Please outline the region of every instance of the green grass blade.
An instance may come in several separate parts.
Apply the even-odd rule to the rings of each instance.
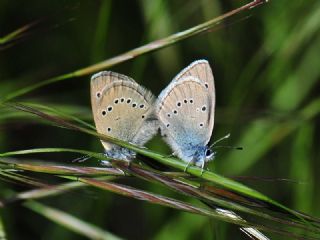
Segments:
[[[46,112],[55,114],[55,115],[67,120],[71,120],[80,124],[85,127],[95,130],[95,127],[91,124],[88,123],[73,115],[67,113],[59,109],[45,105],[37,103],[36,103],[24,102],[26,103],[22,103],[33,107]],[[91,110],[90,113],[91,115]]]
[[[202,231],[211,231],[211,229],[207,228],[204,227],[205,223],[207,223],[207,219],[202,216],[192,215],[188,213],[182,212],[171,218],[171,220],[167,222],[166,222],[165,226],[159,229],[154,238],[154,240],[162,240],[169,239],[173,236],[175,236],[175,240],[183,240],[188,239],[188,237],[192,235],[192,233],[200,231],[203,233]],[[188,228],[184,227],[186,222],[188,223]]]
[[[149,41],[160,38],[163,36],[171,35],[169,34],[175,31],[174,30],[175,20],[170,12],[169,5],[167,1],[157,0],[152,1],[140,1],[140,5],[142,10],[145,24],[147,30],[145,38]],[[181,63],[181,58],[179,57],[178,46],[173,46],[168,49],[164,49],[160,51],[155,54],[155,59],[159,67],[164,71],[169,72],[174,71],[177,66]],[[141,69],[137,68],[146,65],[146,58],[143,58],[135,64],[134,73],[138,72],[138,76],[141,75]],[[168,58],[171,61],[167,61]]]
[[[112,1],[110,0],[105,0],[99,3],[102,5],[100,6],[99,11],[97,22],[95,29],[96,31],[94,37],[92,48],[92,53],[91,60],[92,62],[96,62],[102,60],[106,52],[107,42],[108,42],[107,35],[108,37],[109,24],[112,6]]]
[[[29,209],[50,220],[74,232],[91,239],[102,240],[119,240],[122,239],[118,237],[97,227],[82,220],[57,209],[47,206],[38,202],[32,201],[24,202],[24,206]]]
[[[5,201],[11,203],[18,200],[37,199],[45,197],[57,195],[76,188],[85,186],[84,184],[78,183],[66,183],[68,184],[63,184],[55,186],[46,187],[25,192],[17,194],[10,198]],[[279,221],[275,218],[271,218],[265,214],[255,214],[255,210],[246,210],[246,208],[239,205],[237,208],[235,204],[231,203],[224,204],[225,201],[222,200],[213,202],[221,206],[226,206],[226,207],[242,211],[265,218],[270,220],[274,220],[282,224],[290,225],[293,227],[299,227],[299,225],[292,225],[289,221],[289,223],[284,220]],[[200,196],[205,197],[205,193],[200,191],[195,188],[195,194],[190,195],[194,197]],[[242,230],[246,231],[254,232],[256,235],[259,231],[252,228],[246,228]],[[129,170],[135,171],[139,165],[132,163]],[[70,176],[66,179],[75,180],[79,179]],[[233,212],[233,219],[237,215]],[[24,178],[18,180],[24,182]],[[193,192],[190,188],[187,192]],[[231,217],[230,213],[227,213],[228,217]],[[206,198],[213,200],[213,197]],[[224,212],[218,212],[224,215]],[[159,175],[155,178],[159,179]],[[75,169],[76,173],[79,172]],[[182,188],[185,189],[186,185]]]
[[[296,224],[293,225],[289,222],[282,219],[278,219],[260,211],[257,211],[238,204],[211,196],[205,191],[199,189],[198,186],[192,188],[189,182],[185,185],[181,185],[182,178],[178,183],[173,179],[171,179],[172,175],[165,176],[161,176],[160,173],[153,173],[149,168],[148,170],[144,169],[139,165],[131,162],[130,166],[124,167],[127,163],[119,160],[113,162],[121,169],[125,169],[131,173],[139,177],[156,182],[160,182],[166,186],[174,189],[183,194],[186,194],[204,201],[211,201],[215,204],[231,209],[247,213],[283,224],[291,225],[294,227],[303,227]],[[58,166],[47,166],[37,165],[37,166],[24,163],[14,163],[14,169],[20,169],[38,172],[56,174],[60,174],[69,175],[69,180],[72,175],[87,175],[96,176],[100,175],[113,174],[113,171],[117,171],[120,175],[124,175],[122,171],[117,169],[111,168],[99,169],[93,168]],[[63,149],[36,149],[36,151],[31,150],[29,151],[19,151],[10,153],[6,153],[9,155],[22,154],[28,153],[31,154],[45,152],[52,152],[63,151]],[[30,193],[26,193],[28,197],[29,195],[35,196],[44,194],[48,194],[53,191],[54,192],[58,191],[58,188],[52,186],[50,189],[36,190]],[[13,165],[12,161],[8,161],[0,160],[3,162]],[[25,182],[24,177],[19,181]],[[69,148],[67,152],[69,152]]]
[[[3,163],[2,169],[17,170],[22,170],[43,173],[58,175],[65,175],[94,177],[110,175],[111,176],[124,176],[124,172],[118,169],[113,168],[99,167],[87,167],[67,165],[62,165],[50,164],[38,161],[37,163],[32,162],[30,163],[26,161],[23,162],[15,160],[4,158],[0,158],[0,163]],[[22,150],[22,152],[18,151],[12,152],[7,154],[14,156],[16,152],[17,155],[24,154],[34,154],[35,152],[32,150],[37,150],[36,153],[43,153],[54,152],[52,153],[59,152],[65,152],[60,150],[54,149],[40,149]],[[72,152],[69,148],[67,152]]]
[[[106,160],[110,159],[103,154],[85,150],[74,149],[66,148],[36,148],[34,149],[25,150],[13,151],[4,153],[0,153],[0,157],[7,157],[12,156],[29,154],[44,153],[58,153],[65,152],[74,153],[78,153],[83,155],[87,155],[102,160]],[[6,162],[4,161],[3,161],[4,163]],[[1,163],[1,158],[0,161]]]
[[[233,16],[243,12],[247,10],[250,10],[266,2],[265,0],[254,0],[249,3],[242,6],[236,9],[230,11],[220,16],[198,25],[190,28],[186,30],[173,34],[168,37],[161,39],[155,41],[140,47],[136,48],[125,53],[112,58],[75,71],[73,72],[54,77],[26,87],[12,92],[0,99],[0,103],[3,103],[42,87],[54,83],[74,77],[82,76],[94,73],[101,70],[108,68],[115,65],[132,59],[138,56],[158,50],[167,47],[183,40],[207,31],[212,28],[220,24],[225,20]]]
[[[237,224],[246,225],[245,221],[241,220],[239,221],[235,221],[231,218],[227,216],[222,216],[218,213],[213,212],[209,209],[205,209],[200,207],[197,207],[181,201],[170,198],[165,197],[155,194],[140,190],[127,186],[115,183],[107,182],[103,182],[99,180],[86,178],[78,178],[78,181],[85,183],[91,186],[105,190],[111,191],[125,196],[135,198],[139,200],[149,201],[152,203],[158,204],[169,207],[189,212],[206,216],[212,217]]]
[[[290,170],[290,177],[293,179],[301,179],[302,183],[297,185],[294,190],[294,204],[296,208],[302,211],[307,212],[312,212],[312,207],[314,203],[310,200],[314,199],[314,191],[316,183],[312,182],[315,178],[314,173],[312,167],[312,158],[313,140],[315,130],[315,126],[311,123],[305,125],[298,130],[292,148]],[[297,148],[300,146],[305,146],[302,148]]]
[[[219,211],[210,209],[206,209],[199,207],[170,198],[140,190],[137,190],[131,187],[116,183],[104,182],[94,179],[83,178],[79,178],[76,180],[86,183],[91,186],[99,188],[105,190],[114,192],[128,197],[132,197],[141,200],[165,206],[184,211],[209,217],[243,226],[249,229],[255,228],[255,230],[261,230],[286,236],[289,236],[295,239],[299,239],[299,236],[287,231],[281,230],[274,227],[271,228],[265,225],[259,225],[247,222],[240,218],[239,216],[235,217],[235,214],[231,215],[224,212]],[[308,237],[307,239],[314,239],[316,238]]]
[[[225,173],[231,172],[234,174],[239,174],[247,169],[254,164],[254,162],[261,158],[266,152],[281,141],[290,134],[294,132],[298,127],[311,120],[320,114],[320,98],[316,98],[303,108],[299,112],[295,113],[295,118],[289,118],[275,126],[274,126],[273,122],[267,119],[261,119],[257,120],[245,130],[245,133],[236,145],[240,145],[239,143],[244,146],[252,146],[250,151],[236,152],[231,152],[224,160],[224,168],[220,169],[219,170]],[[237,159],[241,158],[241,161],[237,160]]]
[[[127,169],[130,173],[130,174],[139,178],[159,184],[159,183],[181,194],[186,195],[194,199],[195,198],[210,206],[219,206],[227,209],[231,209],[235,211],[250,214],[272,222],[303,229],[303,230],[312,231],[315,233],[320,233],[320,230],[315,229],[311,230],[300,224],[292,221],[292,219],[287,220],[282,217],[277,217],[273,216],[278,212],[269,213],[271,212],[262,205],[255,202],[255,199],[252,201],[227,190],[217,188],[203,184],[202,185],[197,182],[174,177],[149,169],[144,168],[139,165],[134,163],[130,163],[131,166],[123,167],[129,163],[122,161],[114,161],[114,165],[122,169]],[[234,212],[233,215],[237,215]]]
[[[85,185],[79,182],[72,182],[68,183],[60,184],[58,185],[45,187],[19,193],[18,193],[11,198],[6,201],[10,202],[22,200],[34,200],[39,199],[56,196],[62,194],[63,194],[69,191],[77,189],[85,186]]]
[[[163,156],[162,154],[156,153],[147,149],[136,146],[131,144],[96,132],[89,129],[83,128],[63,120],[55,118],[42,112],[27,106],[20,104],[15,104],[11,103],[6,105],[8,105],[17,109],[35,114],[41,117],[57,123],[58,125],[63,126],[67,128],[85,133],[94,136],[98,137],[102,140],[108,141],[114,143],[132,150],[143,155],[151,158],[160,162],[167,166],[172,167],[181,171],[185,171],[186,164],[179,160],[174,158],[168,157]],[[300,216],[297,212],[283,205],[261,193],[242,184],[209,171],[203,171],[199,168],[194,166],[190,166],[186,171],[190,174],[214,183],[218,185],[241,194],[267,202],[282,209],[296,217],[302,221],[307,223],[304,218]],[[90,155],[88,151],[83,151],[84,154]],[[2,154],[1,156],[7,156]],[[100,156],[101,159],[101,153]]]
[[[25,33],[33,27],[37,25],[40,22],[36,21],[34,22],[21,27],[10,33],[2,37],[0,37],[0,51],[1,49],[1,45],[9,44],[9,43],[21,38],[22,37],[23,37]]]
[[[2,207],[0,202],[0,238],[1,240],[5,240],[7,239],[4,226],[3,221],[2,213],[2,209],[1,209]]]
[[[33,178],[24,176],[20,174],[8,171],[1,171],[0,169],[0,176],[13,180],[15,182],[19,182],[23,184],[27,184],[32,186],[41,187],[47,186],[47,185]]]
[[[88,186],[87,184],[82,183],[78,181],[71,181],[73,182],[69,182],[56,185],[47,186],[31,190],[18,193],[14,195],[9,198],[3,200],[4,204],[8,205],[16,201],[20,201],[33,200],[45,198],[52,197],[59,195],[64,194],[68,192],[73,191],[80,188],[84,188]],[[98,179],[108,180],[109,181],[114,179],[114,177],[105,177],[101,178]],[[71,179],[73,179],[69,177],[63,177],[61,178]]]

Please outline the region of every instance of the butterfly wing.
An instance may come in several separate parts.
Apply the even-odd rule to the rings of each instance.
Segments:
[[[133,80],[123,75],[110,72],[104,72],[99,74],[94,75],[91,81],[91,98],[93,114],[96,127],[98,132],[107,135],[126,141],[139,145],[142,145],[150,139],[157,131],[157,125],[156,121],[153,117],[154,107],[154,97],[151,92],[142,87]],[[114,145],[104,141],[101,141],[107,152],[114,151]]]
[[[190,76],[194,77],[198,79],[208,88],[211,93],[215,94],[214,81],[213,73],[209,64],[208,61],[204,60],[197,60],[193,62],[188,66],[181,71],[173,80],[174,81],[179,81],[185,78],[186,77]]]
[[[109,71],[103,71],[93,75],[91,78],[91,103],[93,108],[97,107],[96,106],[96,102],[94,96],[98,98],[101,96],[103,89],[107,87],[107,86],[115,81],[124,81],[135,82],[134,80],[124,75],[117,73]]]
[[[189,76],[197,78],[208,89],[208,92],[211,96],[212,101],[210,114],[211,113],[212,114],[211,123],[210,121],[209,127],[212,131],[214,125],[215,103],[215,92],[214,79],[213,75],[212,70],[207,60],[197,60],[193,62],[188,66],[185,68],[178,74],[176,76],[173,80],[173,82],[178,82]]]
[[[189,161],[194,155],[198,148],[205,147],[210,139],[213,126],[214,108],[214,97],[209,92],[208,88],[199,79],[192,76],[187,76],[176,81],[172,81],[160,95],[158,99],[156,111],[160,124],[161,132],[165,139],[179,157],[185,161]]]

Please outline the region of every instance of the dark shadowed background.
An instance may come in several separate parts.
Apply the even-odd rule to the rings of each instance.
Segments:
[[[320,192],[318,188],[320,163],[319,141],[320,83],[320,2],[316,0],[303,1],[271,0],[267,4],[231,18],[213,30],[188,39],[161,50],[138,57],[109,69],[128,75],[157,95],[180,70],[196,59],[207,59],[211,64],[215,78],[217,106],[213,141],[231,132],[231,138],[223,144],[243,147],[243,151],[219,149],[215,160],[209,167],[219,174],[230,177],[246,176],[241,181],[291,208],[320,217]],[[220,15],[250,1],[190,0],[92,1],[83,0],[71,1],[18,1],[0,0],[0,38],[26,25],[35,24],[17,40],[0,45],[0,97],[26,86],[91,65],[152,41],[186,29]],[[235,226],[206,218],[88,188],[45,199],[41,202],[96,225],[124,239],[234,239],[249,239]],[[82,134],[53,126],[37,118],[0,107],[0,152],[43,147],[61,147],[103,151],[99,140]],[[46,86],[19,97],[19,100],[48,105],[92,123],[89,88],[90,75],[70,79]],[[18,204],[0,210],[0,215],[9,239],[86,239]],[[49,154],[22,156],[18,159],[38,159],[56,162],[69,163],[76,157],[71,154]],[[0,197],[30,188],[26,186],[0,178]],[[129,180],[128,184],[168,196],[178,195],[154,184]],[[148,144],[149,149],[170,155],[170,150],[158,136]],[[56,179],[40,175],[47,183],[55,183]]]

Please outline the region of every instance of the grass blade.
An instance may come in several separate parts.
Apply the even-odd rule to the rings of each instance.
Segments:
[[[214,218],[224,221],[242,226],[247,227],[247,229],[256,228],[255,230],[262,230],[266,231],[281,234],[279,235],[289,236],[295,239],[298,239],[301,237],[293,233],[275,228],[273,227],[271,228],[267,226],[254,224],[247,222],[240,218],[233,215],[222,213],[214,210],[201,208],[170,198],[165,197],[147,192],[135,189],[131,187],[115,183],[105,182],[100,181],[95,179],[82,178],[78,178],[79,181],[86,183],[91,186],[110,191],[129,197],[135,198],[139,200],[146,201],[184,211]],[[316,239],[311,237],[300,238],[302,239]]]
[[[77,166],[55,165],[50,165],[41,163],[35,164],[37,163],[24,163],[26,162],[21,163],[15,160],[7,159],[0,159],[0,163],[4,164],[8,169],[21,170],[36,172],[43,173],[58,175],[83,176],[91,177],[98,176],[104,176],[108,175],[115,176],[124,176],[123,171],[113,168],[86,167]],[[52,148],[54,149],[33,149],[29,151],[27,150],[17,151],[9,153],[9,155],[35,153],[35,152],[40,153],[57,152],[62,149],[58,149]],[[63,152],[62,150],[58,152]],[[0,157],[4,155],[0,155]]]
[[[79,219],[64,212],[37,202],[33,201],[24,202],[24,206],[29,209],[66,228],[74,232],[91,239],[102,240],[119,240],[122,239],[93,225],[85,222]]]
[[[2,208],[1,201],[0,203],[0,238],[1,240],[5,240],[7,239],[4,226],[3,221],[1,209]]]
[[[225,20],[231,17],[244,11],[252,9],[267,2],[266,0],[254,0],[249,3],[242,6],[236,9],[230,11],[218,17],[183,31],[173,34],[168,37],[154,41],[143,46],[139,47],[117,56],[112,58],[90,66],[77,70],[73,72],[54,77],[12,92],[0,99],[0,103],[2,103],[23,95],[41,87],[64,80],[69,79],[73,77],[77,77],[87,75],[108,68],[115,65],[132,59],[138,56],[158,50],[169,46],[183,40],[207,31],[216,26],[220,24]]]
[[[98,137],[102,140],[108,141],[114,143],[132,150],[143,155],[151,158],[158,161],[164,165],[172,167],[181,171],[185,170],[186,164],[182,162],[177,159],[170,157],[166,157],[161,154],[153,152],[144,148],[139,147],[131,144],[96,132],[76,125],[67,121],[51,116],[31,107],[16,103],[6,103],[6,105],[10,106],[19,110],[25,111],[39,116],[45,119],[49,120],[69,129],[78,131],[94,136]],[[304,218],[295,211],[283,205],[259,192],[233,180],[224,177],[209,171],[203,171],[199,167],[191,166],[187,168],[187,172],[194,176],[198,177],[233,191],[268,203],[279,208],[303,221],[306,224],[310,224]],[[88,151],[83,151],[84,154],[88,153]],[[6,156],[3,153],[2,156]]]
[[[39,187],[49,186],[48,185],[38,181],[35,179],[29,177],[23,176],[23,175],[8,171],[1,171],[0,169],[0,176],[7,178],[14,181],[15,182],[19,182],[25,185],[29,185]]]

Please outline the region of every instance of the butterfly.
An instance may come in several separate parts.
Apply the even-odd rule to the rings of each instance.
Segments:
[[[203,169],[205,164],[214,158],[214,153],[208,145],[212,132],[214,124],[215,96],[214,78],[209,63],[205,60],[197,60],[181,71],[160,94],[156,103],[155,111],[160,125],[161,134],[166,142],[167,142],[174,152],[173,154],[177,156],[182,160],[188,163],[186,169],[191,163]]]
[[[102,71],[92,76],[91,81],[91,102],[94,121],[96,126],[97,132],[103,134],[140,146],[142,146],[156,134],[158,127],[157,119],[154,116],[154,112],[155,98],[153,94],[130,78],[124,75],[109,71]],[[126,148],[116,145],[106,141],[101,141],[105,149],[105,155],[111,158],[130,161],[136,156],[135,152]]]

